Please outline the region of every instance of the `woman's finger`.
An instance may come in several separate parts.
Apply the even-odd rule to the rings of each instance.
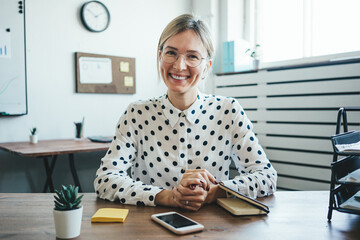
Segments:
[[[210,186],[210,181],[213,184],[218,184],[218,183],[213,175],[205,169],[188,169],[183,176],[183,179],[185,176],[185,178],[196,175],[197,174],[201,174],[203,176],[202,178],[207,180],[207,185],[206,187]]]
[[[179,207],[181,207],[181,208],[193,211],[196,211],[201,208],[201,206],[205,203],[200,201],[185,200],[181,200],[177,202],[179,202]]]
[[[214,184],[218,184],[218,183],[215,177],[209,172],[205,169],[205,171],[210,181]]]
[[[186,201],[183,206],[183,208],[191,211],[196,211],[200,209],[202,205],[201,203],[196,202]]]
[[[210,181],[206,172],[204,171],[200,171],[196,172],[193,172],[191,175],[192,179],[199,179],[201,183],[202,184],[197,184],[205,190],[208,190],[210,187],[211,182]],[[192,185],[188,185],[189,188]]]
[[[185,186],[181,184],[180,183],[177,187],[177,191],[182,195],[184,196],[188,196],[203,195],[205,190],[197,185],[197,184],[187,186]],[[195,188],[190,187],[190,186],[194,186],[195,185]]]
[[[206,181],[202,175],[198,173],[194,173],[194,174],[183,176],[183,177],[180,182],[180,186],[181,185],[184,187],[190,188],[191,185],[195,186],[199,185],[198,186],[204,187],[202,186],[206,185]]]

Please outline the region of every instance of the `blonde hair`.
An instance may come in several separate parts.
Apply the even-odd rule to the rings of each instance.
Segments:
[[[160,80],[160,60],[159,51],[162,51],[165,43],[168,39],[175,35],[187,30],[191,30],[195,32],[200,38],[204,46],[207,51],[207,60],[213,60],[215,51],[212,39],[211,33],[207,24],[203,21],[191,14],[184,14],[179,16],[174,19],[166,26],[161,35],[158,43],[157,54],[157,64],[158,76]]]

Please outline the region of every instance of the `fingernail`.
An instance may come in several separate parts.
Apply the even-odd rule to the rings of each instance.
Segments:
[[[219,184],[219,182],[215,180],[215,184]]]

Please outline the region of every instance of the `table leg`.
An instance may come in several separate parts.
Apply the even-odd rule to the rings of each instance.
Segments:
[[[74,158],[74,154],[69,154],[69,163],[71,171],[75,184],[75,185],[79,187],[79,192],[82,192],[82,190],[77,174],[75,167]]]
[[[57,156],[58,155],[55,155],[52,157],[51,166],[49,166],[48,158],[46,157],[43,158],[44,165],[46,172],[47,177],[43,191],[45,193],[47,192],[48,186],[51,193],[55,192],[54,191],[54,187],[52,179],[52,173],[56,162]]]

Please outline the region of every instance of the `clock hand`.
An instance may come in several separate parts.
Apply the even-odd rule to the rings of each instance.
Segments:
[[[96,15],[89,9],[85,9],[92,14],[92,15],[96,17]]]
[[[94,16],[96,17],[96,18],[101,15],[105,13],[103,12]]]

